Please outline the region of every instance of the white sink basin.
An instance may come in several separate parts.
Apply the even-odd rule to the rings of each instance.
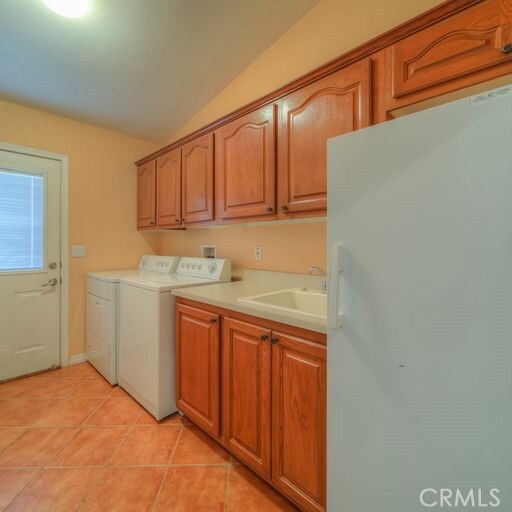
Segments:
[[[317,290],[305,288],[293,288],[291,289],[281,290],[247,297],[239,298],[238,301],[245,304],[263,307],[276,311],[299,313],[303,316],[311,317],[319,319],[326,319],[327,313],[327,295]]]

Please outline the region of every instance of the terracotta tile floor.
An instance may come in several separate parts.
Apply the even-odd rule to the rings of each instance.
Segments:
[[[238,462],[200,430],[176,414],[158,422],[117,386],[113,388],[86,362],[75,366],[0,384],[0,511],[65,512],[69,511],[124,512],[165,511],[188,512],[259,512],[292,511],[296,509],[260,479]]]

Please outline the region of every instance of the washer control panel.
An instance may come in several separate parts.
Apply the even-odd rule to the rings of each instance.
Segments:
[[[188,276],[201,277],[214,280],[231,280],[231,265],[229,259],[198,258],[186,257],[181,257],[175,274]]]
[[[139,270],[156,272],[167,274],[174,274],[177,268],[180,258],[175,256],[142,255],[140,262],[138,266]]]

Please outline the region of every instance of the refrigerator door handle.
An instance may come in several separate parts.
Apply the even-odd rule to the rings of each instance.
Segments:
[[[333,245],[331,257],[331,265],[329,274],[328,297],[328,312],[327,319],[329,328],[336,329],[341,328],[343,324],[343,317],[341,299],[341,276],[343,269],[342,263],[343,249],[343,245],[340,243]]]

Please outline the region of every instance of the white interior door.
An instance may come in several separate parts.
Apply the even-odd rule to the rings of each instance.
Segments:
[[[61,214],[60,181],[60,162],[49,158],[31,156],[13,151],[0,150],[0,381],[60,365],[60,267],[60,218]]]

